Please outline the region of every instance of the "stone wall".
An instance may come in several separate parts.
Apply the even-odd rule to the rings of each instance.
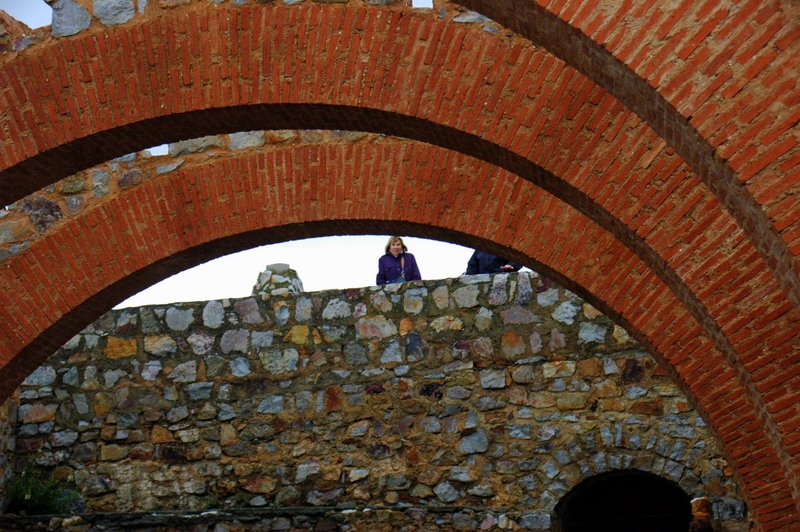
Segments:
[[[0,510],[6,509],[7,499],[4,495],[9,481],[13,476],[14,454],[16,444],[15,439],[17,398],[16,395],[0,406]]]
[[[307,507],[418,509],[426,527],[467,527],[549,529],[554,505],[574,486],[598,473],[619,469],[641,469],[678,483],[692,498],[708,498],[715,518],[731,530],[744,526],[746,511],[728,467],[701,418],[652,358],[607,318],[566,290],[539,286],[536,274],[526,272],[303,294],[299,279],[284,265],[274,265],[261,274],[250,298],[113,310],[75,337],[25,381],[21,389],[16,443],[19,464],[30,454],[80,490],[92,512]],[[437,516],[425,509],[455,507]]]

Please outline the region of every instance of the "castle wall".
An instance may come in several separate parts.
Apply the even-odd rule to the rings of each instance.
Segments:
[[[441,281],[305,293],[292,271],[276,265],[262,274],[251,298],[113,310],[75,337],[27,379],[21,389],[15,458],[21,463],[30,455],[81,491],[91,512],[287,507],[457,507],[438,526],[449,530],[456,514],[467,512],[466,522],[516,523],[527,529],[549,529],[555,504],[573,487],[596,474],[622,468],[647,471],[677,483],[692,498],[709,498],[714,518],[731,526],[746,521],[746,511],[727,465],[702,419],[652,358],[620,328],[576,296],[558,287],[545,288],[534,273],[483,275]]]

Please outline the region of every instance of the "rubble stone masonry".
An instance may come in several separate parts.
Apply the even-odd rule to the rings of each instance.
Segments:
[[[620,328],[575,295],[554,286],[546,290],[535,273],[466,276],[458,279],[307,293],[287,265],[273,265],[261,274],[250,298],[112,310],[75,337],[27,379],[20,390],[15,434],[2,434],[2,442],[16,442],[13,456],[4,443],[2,462],[15,461],[18,467],[31,457],[83,493],[89,512],[199,511],[214,508],[338,508],[340,521],[361,512],[341,529],[385,529],[430,530],[550,529],[555,504],[572,488],[593,475],[619,469],[643,470],[677,483],[691,498],[707,498],[720,530],[746,530],[747,513],[730,470],[700,416],[654,360]],[[308,516],[262,516],[264,530],[313,529]],[[398,518],[363,517],[364,508],[380,508]],[[213,530],[236,530],[230,522]]]

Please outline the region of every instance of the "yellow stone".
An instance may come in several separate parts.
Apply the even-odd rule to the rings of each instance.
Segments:
[[[600,399],[598,402],[598,407],[600,411],[624,411],[625,407],[624,403],[618,399],[612,398],[606,399]]]
[[[400,322],[399,330],[400,336],[404,336],[410,332],[413,328],[413,321],[409,318],[403,318]]]
[[[159,425],[155,425],[152,430],[151,437],[152,443],[156,444],[165,443],[170,443],[175,441],[175,440],[170,431],[164,427]]]
[[[126,339],[110,336],[107,341],[107,345],[104,351],[105,356],[110,359],[117,359],[124,358],[136,355],[138,350],[137,340],[133,339]]]
[[[584,303],[582,307],[584,315],[587,319],[591,320],[597,317],[602,315],[602,313],[594,307],[588,303]]]
[[[227,446],[235,444],[238,440],[237,435],[237,431],[232,425],[228,424],[222,424],[220,428],[220,446]]]
[[[619,344],[623,344],[631,341],[631,337],[629,335],[626,330],[614,324],[613,336]]]
[[[577,373],[583,376],[595,377],[603,375],[603,369],[602,362],[595,358],[591,358],[593,359],[582,360],[578,362],[577,367]]]
[[[296,325],[291,328],[291,330],[284,336],[284,340],[298,345],[303,345],[307,343],[310,331],[309,327],[305,325]]]
[[[111,410],[117,406],[116,396],[108,393],[100,393],[95,395],[95,403],[94,408],[95,414],[99,417],[105,417]]]

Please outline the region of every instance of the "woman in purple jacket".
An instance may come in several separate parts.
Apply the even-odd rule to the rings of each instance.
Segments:
[[[377,285],[383,285],[392,283],[421,280],[421,276],[415,259],[413,255],[407,252],[407,249],[401,237],[397,236],[391,236],[385,248],[385,253],[379,260],[379,269],[376,280]]]

